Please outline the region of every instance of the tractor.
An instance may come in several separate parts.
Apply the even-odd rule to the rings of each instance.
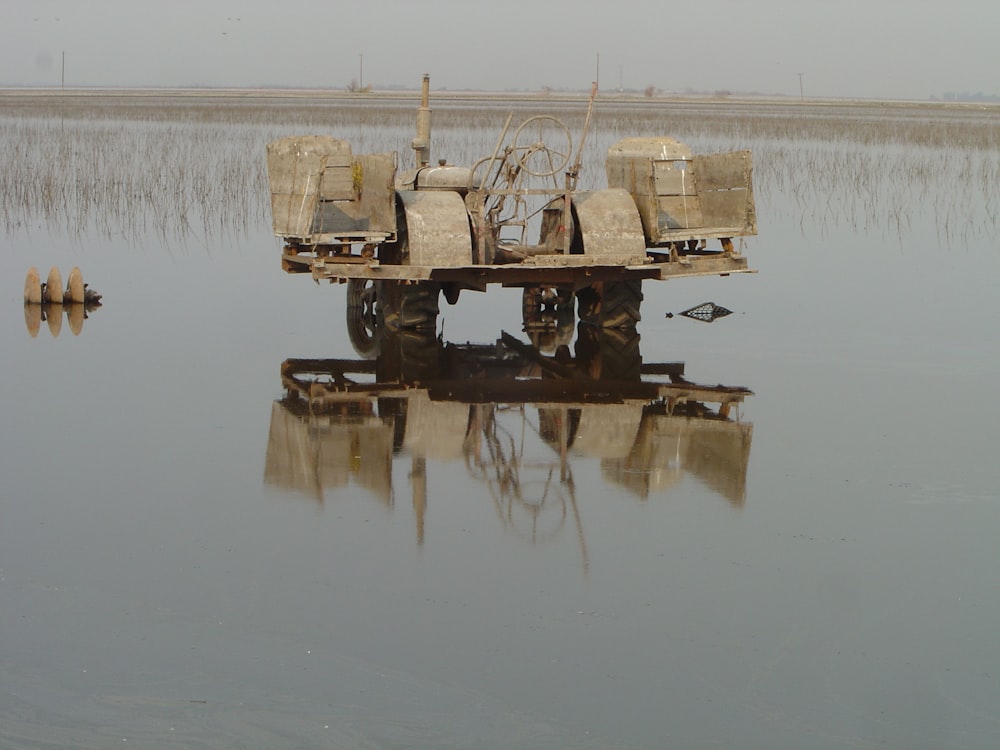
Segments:
[[[750,151],[695,155],[688,146],[668,136],[620,139],[608,149],[606,161],[607,187],[595,190],[576,189],[598,87],[592,87],[582,132],[576,143],[566,125],[553,115],[534,115],[514,126],[509,115],[492,151],[467,167],[431,160],[430,76],[424,75],[416,122],[413,167],[400,171],[398,153],[354,154],[348,142],[326,135],[291,136],[267,145],[267,163],[274,234],[283,241],[282,268],[289,273],[308,273],[317,281],[348,283],[348,318],[358,336],[373,336],[379,328],[434,329],[441,296],[454,305],[463,290],[485,292],[490,284],[523,288],[522,310],[526,324],[550,312],[576,308],[580,321],[607,328],[633,328],[640,319],[643,280],[753,272],[733,239],[757,234]]]

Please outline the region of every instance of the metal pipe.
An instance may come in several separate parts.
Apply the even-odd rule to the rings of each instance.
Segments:
[[[415,159],[417,168],[428,166],[430,162],[431,116],[429,105],[429,74],[424,74],[422,84],[421,103],[417,113],[416,124],[416,135],[411,144],[415,152]]]

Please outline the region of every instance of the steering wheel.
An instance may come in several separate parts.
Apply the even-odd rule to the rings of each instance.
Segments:
[[[556,118],[548,115],[537,115],[527,119],[516,129],[512,142],[512,155],[517,164],[524,172],[537,177],[548,177],[556,174],[567,166],[572,154],[572,137],[566,125]],[[546,140],[553,143],[566,143],[560,148],[554,148],[546,145]]]

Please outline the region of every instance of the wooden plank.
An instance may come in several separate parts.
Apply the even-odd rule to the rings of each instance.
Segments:
[[[445,268],[426,266],[387,265],[337,262],[335,258],[312,260],[311,272],[314,279],[336,281],[351,279],[368,279],[453,282],[474,283],[483,287],[495,283],[510,286],[549,284],[580,286],[598,281],[619,281],[629,279],[662,279],[685,276],[725,275],[735,273],[755,272],[743,256],[724,256],[720,255],[688,257],[682,262],[661,262],[627,266],[563,267],[532,267],[516,264],[504,266],[472,266]]]

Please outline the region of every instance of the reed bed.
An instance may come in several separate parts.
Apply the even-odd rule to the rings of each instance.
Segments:
[[[93,233],[138,241],[151,233],[166,239],[238,240],[269,228],[269,199],[264,156],[266,142],[289,134],[328,133],[350,141],[355,152],[399,151],[401,167],[410,166],[415,100],[409,99],[214,98],[11,96],[0,111],[0,221],[8,234],[41,229],[85,237]],[[604,154],[609,145],[622,137],[670,134],[700,152],[749,148],[753,151],[758,214],[799,223],[806,235],[846,228],[908,242],[914,234],[925,239],[929,226],[942,246],[994,237],[1000,223],[1000,110],[935,106],[801,105],[744,102],[601,100],[583,152],[582,188],[602,187]],[[584,121],[586,102],[541,97],[508,101],[434,102],[433,157],[467,165],[490,153],[509,113],[514,112],[513,125],[534,114],[552,114],[564,120],[577,139]]]

